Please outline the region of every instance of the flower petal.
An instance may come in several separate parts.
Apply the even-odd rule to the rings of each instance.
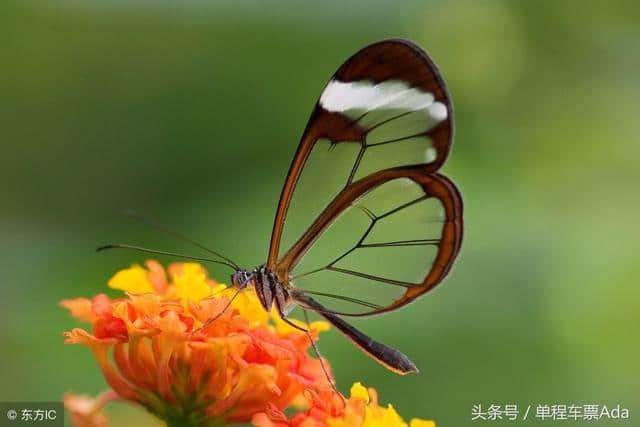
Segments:
[[[85,298],[76,298],[74,299],[65,299],[60,302],[60,306],[67,308],[70,312],[71,316],[81,321],[88,323],[94,322],[97,318],[96,314],[92,311],[92,300]]]
[[[64,406],[70,413],[71,422],[77,427],[107,427],[109,423],[105,414],[102,410],[105,404],[120,397],[112,390],[108,390],[100,395],[96,399],[85,395],[79,395],[72,393],[66,393],[63,398]]]
[[[149,280],[147,274],[149,273],[144,268],[134,263],[129,269],[125,269],[118,272],[108,281],[108,287],[139,294],[142,293],[153,292],[154,289],[152,284]]]
[[[352,385],[350,392],[351,397],[362,399],[366,402],[368,403],[370,399],[368,391],[360,382],[357,382]]]
[[[410,427],[436,427],[435,421],[418,419],[415,418],[410,421]]]
[[[206,281],[206,273],[198,263],[183,263],[182,268],[174,273],[172,279],[175,284],[177,296],[178,296],[186,307],[189,300],[198,302],[202,299],[211,295],[212,289]]]

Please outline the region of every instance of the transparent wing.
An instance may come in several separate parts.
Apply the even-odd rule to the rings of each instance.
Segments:
[[[331,78],[317,102],[293,160],[282,191],[274,223],[267,266],[273,270],[284,253],[305,231],[326,205],[350,184],[377,171],[398,166],[421,166],[425,172],[436,172],[445,161],[451,146],[453,129],[453,109],[442,78],[427,54],[414,44],[403,40],[389,40],[373,44],[361,50],[345,62]],[[288,218],[289,209],[294,213]]]
[[[374,44],[355,54],[332,77],[322,93],[306,128],[284,185],[276,215],[267,266],[276,272],[282,282],[306,292],[334,312],[357,315],[387,311],[404,304],[437,284],[447,273],[458,251],[462,235],[462,201],[456,188],[448,179],[436,173],[447,157],[452,141],[452,106],[443,82],[433,63],[421,49],[405,40],[391,40]]]
[[[288,265],[288,285],[310,295],[333,313],[349,315],[367,315],[392,310],[407,303],[437,285],[448,273],[460,248],[462,237],[462,200],[454,184],[443,175],[426,173],[418,168],[398,168],[379,172],[355,183],[328,205],[306,233],[282,259],[281,265]]]

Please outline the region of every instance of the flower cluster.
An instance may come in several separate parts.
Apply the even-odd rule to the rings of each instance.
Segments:
[[[400,427],[406,425],[391,406],[379,408],[375,391],[356,384],[347,400],[334,391],[322,367],[329,369],[328,363],[309,356],[311,343],[306,334],[282,321],[275,311],[270,313],[264,310],[253,290],[237,291],[210,279],[202,266],[195,263],[174,263],[165,268],[155,261],[146,261],[146,268],[136,265],[115,274],[108,283],[111,288],[124,291],[122,298],[111,299],[103,293],[94,297],[64,300],[60,303],[77,319],[90,324],[92,332],[77,328],[65,333],[65,342],[82,344],[91,349],[104,376],[111,389],[96,399],[70,394],[65,395],[65,404],[75,425],[87,427],[106,426],[108,422],[101,408],[112,400],[124,400],[140,404],[171,426],[219,426],[237,422],[251,422],[262,427],[289,426],[378,426]],[[314,340],[330,326],[324,322],[312,322],[308,327]],[[291,406],[305,409],[288,419],[283,411]],[[413,420],[410,427],[434,426],[429,422]],[[206,321],[215,316],[215,321],[202,328]]]
[[[359,383],[355,383],[351,389],[351,395],[348,400],[337,394],[330,391],[323,391],[318,393],[308,390],[306,396],[310,408],[289,418],[275,406],[270,406],[267,411],[256,414],[253,418],[253,424],[260,427],[350,427],[354,426],[369,427],[435,427],[435,422],[418,419],[412,419],[409,424],[404,421],[390,404],[385,408],[379,406],[376,391],[371,388],[367,389]]]
[[[257,298],[250,292],[243,291],[225,311],[234,290],[210,280],[201,265],[190,263],[172,264],[168,269],[170,281],[161,265],[153,261],[147,261],[147,270],[137,265],[117,273],[109,282],[109,287],[126,291],[126,298],[112,300],[103,294],[90,299],[82,298],[61,301],[73,316],[92,325],[93,334],[78,328],[66,333],[66,342],[84,344],[92,350],[108,384],[121,398],[139,403],[161,418],[167,420],[191,420],[194,425],[199,425],[203,419],[230,422],[247,421],[268,404],[284,410],[307,389],[320,386],[330,387],[319,361],[309,356],[307,352],[310,343],[306,335],[283,322],[276,316],[263,310]],[[328,326],[318,321],[310,326],[314,337]],[[205,330],[197,330],[206,320],[219,313],[223,314]]]

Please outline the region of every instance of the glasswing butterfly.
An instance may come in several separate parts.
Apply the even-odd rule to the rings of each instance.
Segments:
[[[370,44],[348,59],[329,80],[314,108],[297,149],[284,184],[277,209],[266,263],[252,270],[242,269],[228,258],[182,235],[185,239],[220,258],[215,260],[185,256],[225,264],[234,270],[230,281],[239,291],[252,285],[265,311],[275,307],[283,320],[309,334],[307,330],[287,320],[288,312],[295,306],[314,311],[331,323],[368,355],[392,371],[401,374],[418,371],[416,367],[403,353],[370,338],[343,320],[343,316],[368,316],[391,311],[408,304],[440,283],[449,272],[461,247],[463,228],[461,195],[452,181],[438,172],[448,156],[453,140],[453,107],[443,79],[432,60],[420,47],[406,40],[393,39]],[[108,245],[99,249],[124,247],[177,256],[181,255],[126,245]],[[217,316],[206,321],[201,330],[216,320]]]

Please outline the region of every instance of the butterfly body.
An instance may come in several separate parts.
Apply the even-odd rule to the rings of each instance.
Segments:
[[[231,281],[234,287],[240,290],[252,285],[263,307],[266,311],[270,311],[275,303],[279,313],[286,313],[290,300],[290,296],[286,288],[280,281],[275,273],[267,268],[264,264],[249,272],[243,269],[240,269],[234,272],[231,277]]]

